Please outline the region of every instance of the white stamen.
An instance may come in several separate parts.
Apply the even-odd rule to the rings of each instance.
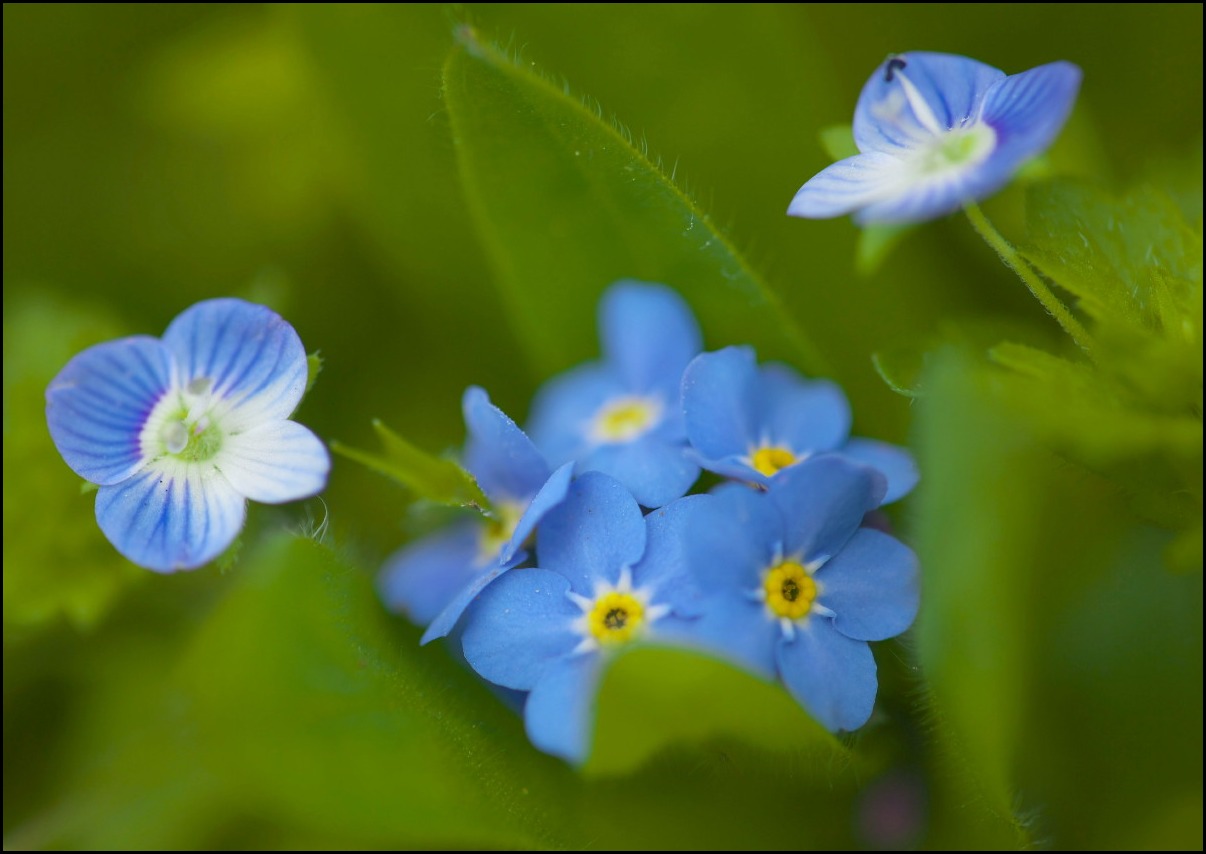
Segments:
[[[895,78],[899,80],[911,108],[916,118],[923,127],[934,135],[944,134],[948,129],[943,127],[920,92],[911,82],[899,68],[894,73]]]
[[[168,422],[163,428],[161,435],[168,452],[174,454],[180,453],[187,446],[189,438],[188,431],[183,422],[174,420]]]

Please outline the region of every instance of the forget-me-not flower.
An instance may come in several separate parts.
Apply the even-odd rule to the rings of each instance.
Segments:
[[[698,355],[684,372],[682,400],[688,437],[704,468],[732,478],[767,485],[785,471],[818,453],[835,452],[880,470],[887,479],[886,503],[908,494],[919,478],[912,456],[904,449],[881,441],[849,437],[851,414],[845,394],[831,381],[805,379],[786,365],[770,364],[758,367],[753,349],[735,346]]]
[[[637,502],[619,482],[603,473],[587,472],[575,480],[564,503],[550,511],[537,532],[537,566],[505,574],[481,593],[466,621],[462,640],[464,657],[479,674],[493,683],[529,693],[523,710],[528,737],[538,748],[577,763],[588,757],[598,683],[611,653],[642,638],[657,637],[664,626],[679,621],[676,603],[691,592],[677,551],[657,546],[670,541],[661,531],[679,517],[670,507],[643,518]]]
[[[917,557],[904,545],[880,531],[859,527],[865,513],[879,505],[886,485],[881,474],[867,467],[830,455],[816,457],[782,473],[765,492],[734,484],[723,485],[710,495],[689,497],[674,526],[700,594],[698,618],[674,627],[685,636],[767,678],[778,678],[815,719],[831,730],[852,730],[866,722],[872,710],[877,689],[876,665],[867,641],[888,639],[906,630],[915,618],[919,602]]]
[[[679,401],[682,371],[701,348],[701,334],[691,310],[677,293],[662,285],[623,280],[611,285],[601,299],[599,325],[604,360],[581,365],[548,382],[537,394],[528,426],[530,436],[554,465],[575,461],[577,472],[601,471],[621,481],[643,506],[657,508],[684,494],[699,476],[699,467],[685,455],[686,437]]]
[[[303,397],[308,377],[307,356],[293,326],[268,308],[230,297],[201,302],[184,311],[169,325],[162,339],[138,335],[96,345],[73,357],[48,386],[46,413],[51,436],[67,464],[83,478],[99,486],[94,512],[102,532],[125,558],[160,573],[195,568],[215,558],[231,544],[243,526],[247,500],[278,504],[311,496],[323,490],[331,463],[324,445],[309,429],[288,419]]]
[[[825,168],[800,189],[788,208],[788,214],[808,218],[829,218],[851,213],[860,224],[930,220],[956,210],[965,203],[982,199],[1003,187],[1023,163],[1051,146],[1072,110],[1082,75],[1078,67],[1062,60],[1009,76],[998,69],[959,55],[911,51],[888,58],[863,87],[852,126],[859,153]]]
[[[383,599],[390,608],[406,613],[414,622],[428,627],[423,643],[447,634],[479,591],[526,556],[520,550],[547,511],[565,498],[573,468],[568,463],[554,472],[523,431],[493,403],[482,388],[469,386],[461,401],[468,434],[462,461],[491,503],[492,516],[464,520],[399,550],[386,563],[377,583]]]

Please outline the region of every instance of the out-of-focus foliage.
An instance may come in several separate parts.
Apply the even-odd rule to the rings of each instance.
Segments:
[[[1200,847],[1202,766],[1201,452],[1201,6],[874,6],[673,5],[9,6],[4,7],[4,833],[8,848],[29,847],[1085,847]],[[374,449],[374,418],[439,458],[461,444],[460,394],[474,382],[521,422],[532,393],[551,371],[594,354],[596,296],[618,276],[665,280],[692,302],[710,347],[744,343],[841,382],[854,405],[856,433],[914,445],[923,483],[896,516],[897,534],[919,550],[924,576],[922,616],[910,640],[876,645],[881,694],[872,723],[840,744],[822,733],[776,688],[694,655],[650,650],[621,659],[601,693],[596,754],[583,776],[529,746],[520,720],[441,646],[418,648],[418,630],[384,614],[371,585],[382,558],[431,521],[420,496],[473,501],[467,485],[439,470],[406,489],[339,455],[322,501],[253,510],[240,550],[198,572],[155,578],[121,561],[94,526],[92,506],[45,433],[43,387],[75,351],[118,334],[156,334],[187,305],[209,296],[238,295],[280,310],[324,363],[296,418],[329,440]],[[829,161],[818,134],[849,121],[865,75],[889,53],[911,48],[963,53],[1012,72],[1064,58],[1085,69],[1083,94],[1065,134],[1026,183],[988,202],[985,210],[1084,319],[1098,345],[1087,356],[1062,343],[1057,327],[959,217],[891,236],[784,215],[791,193]]]

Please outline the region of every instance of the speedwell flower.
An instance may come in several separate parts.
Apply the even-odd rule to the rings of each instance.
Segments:
[[[656,637],[661,627],[678,619],[672,612],[688,591],[676,553],[657,555],[653,544],[667,542],[659,529],[678,516],[668,508],[643,518],[637,502],[619,482],[603,473],[587,472],[572,484],[566,500],[548,514],[537,533],[538,567],[508,573],[483,591],[466,620],[463,638],[464,657],[482,677],[508,688],[529,692],[524,709],[526,732],[538,749],[581,763],[589,752],[594,700],[604,667],[613,652],[642,638]]]
[[[491,503],[492,516],[464,520],[396,552],[386,563],[378,580],[382,598],[390,608],[406,613],[414,622],[429,627],[423,642],[446,635],[478,592],[507,569],[517,564],[525,555],[519,550],[546,512],[565,497],[573,468],[567,464],[554,472],[523,431],[493,403],[483,389],[471,385],[462,396],[462,407],[468,433],[463,462]]]
[[[835,452],[878,469],[887,479],[886,503],[908,494],[919,478],[914,462],[907,450],[881,441],[849,437],[851,414],[846,397],[838,386],[826,380],[807,380],[785,365],[769,364],[758,367],[753,349],[736,346],[698,355],[688,367],[683,376],[683,406],[688,437],[704,468],[729,477],[767,486],[783,472],[818,453]]]
[[[682,634],[767,678],[779,678],[795,698],[823,725],[834,731],[856,729],[869,719],[877,690],[876,665],[867,641],[888,639],[909,628],[919,605],[917,558],[906,546],[880,531],[859,527],[865,513],[879,505],[885,488],[883,477],[872,469],[831,455],[815,457],[781,474],[765,492],[729,483],[710,495],[690,497],[677,520],[676,531],[699,590],[699,618],[681,625]]]
[[[859,223],[923,221],[950,213],[965,203],[987,197],[1004,186],[1023,163],[1048,148],[1062,128],[1074,104],[1081,78],[1080,68],[1068,62],[1055,62],[1013,75],[963,56],[926,52],[911,52],[889,57],[865,84],[856,108],[852,130],[860,154],[838,161],[809,180],[796,194],[787,213],[805,218],[827,218],[853,213]]]
[[[47,421],[51,435],[65,462],[81,477],[99,486],[95,508],[98,525],[116,549],[133,562],[161,573],[195,568],[215,558],[231,544],[244,524],[247,499],[278,504],[314,495],[324,488],[331,461],[324,446],[310,430],[288,419],[306,391],[307,356],[293,327],[270,309],[228,297],[197,303],[172,320],[162,339],[139,335],[95,345],[72,358],[46,389]]]
[[[555,465],[574,460],[577,472],[602,471],[621,481],[644,507],[659,507],[684,494],[698,478],[699,468],[685,456],[686,436],[678,400],[682,371],[701,348],[701,335],[691,310],[677,293],[662,285],[623,280],[612,284],[601,299],[599,324],[604,360],[579,366],[550,381],[537,393],[528,430],[536,444]]]

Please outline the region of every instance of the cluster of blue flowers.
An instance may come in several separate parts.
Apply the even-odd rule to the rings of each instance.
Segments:
[[[851,414],[843,393],[831,382],[806,379],[784,364],[759,365],[748,346],[703,353],[697,320],[680,296],[664,285],[621,280],[605,291],[599,311],[603,358],[554,378],[536,396],[527,434],[474,387],[462,399],[468,435],[463,461],[492,503],[492,514],[453,525],[395,553],[380,574],[380,590],[387,605],[426,627],[423,642],[455,633],[467,661],[485,680],[526,694],[524,717],[529,737],[539,748],[577,763],[589,753],[595,695],[603,669],[614,651],[639,640],[678,644],[714,653],[769,679],[778,679],[813,716],[831,730],[853,730],[868,721],[877,691],[876,666],[867,642],[890,638],[909,628],[918,608],[918,566],[912,551],[866,521],[882,504],[905,495],[918,481],[913,461],[901,447],[849,436]],[[706,494],[688,495],[703,469],[727,479]]]

